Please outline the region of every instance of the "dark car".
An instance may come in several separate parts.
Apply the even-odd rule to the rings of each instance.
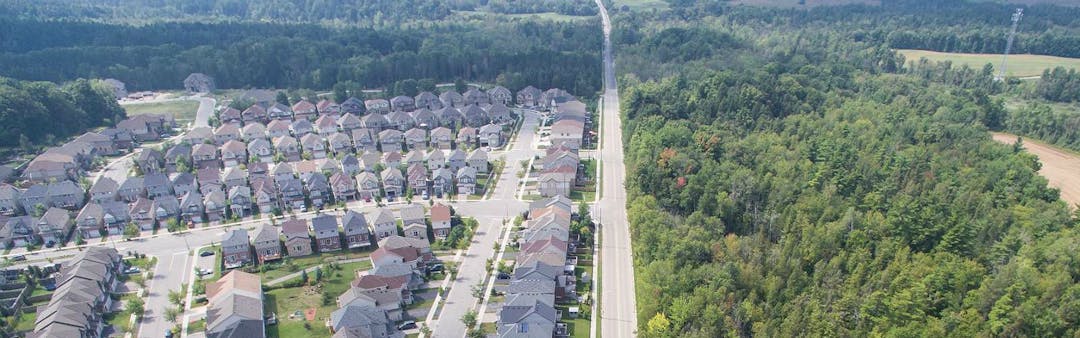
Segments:
[[[200,253],[200,256],[205,257],[214,255],[214,252],[212,251],[204,251]]]
[[[412,321],[405,321],[397,327],[399,331],[400,330],[407,330],[417,328],[416,322]]]

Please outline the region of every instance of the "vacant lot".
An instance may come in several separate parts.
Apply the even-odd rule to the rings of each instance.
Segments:
[[[1025,77],[1040,76],[1044,69],[1053,68],[1059,66],[1070,68],[1080,69],[1080,59],[1038,55],[1021,54],[1017,55],[1010,55],[1007,64],[1007,72],[1009,76]],[[924,57],[933,62],[952,61],[954,65],[966,64],[972,68],[979,69],[988,63],[993,64],[996,72],[1002,60],[1002,54],[980,54],[958,53],[948,53],[919,50],[902,50],[897,50],[909,61],[916,61]]]
[[[615,0],[615,4],[614,9],[622,9],[624,5],[631,10],[652,10],[650,9],[665,10],[669,8],[668,3],[662,0]]]
[[[148,114],[172,114],[177,121],[177,124],[182,125],[192,121],[196,114],[199,105],[198,101],[192,100],[178,100],[174,101],[139,103],[127,103],[122,105],[129,116]]]

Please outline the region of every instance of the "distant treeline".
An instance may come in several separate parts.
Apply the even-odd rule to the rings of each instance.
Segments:
[[[83,132],[87,129],[112,124],[126,117],[124,110],[116,101],[111,87],[101,81],[80,79],[59,85],[49,82],[34,82],[20,81],[8,78],[0,78],[0,146],[8,147],[19,146],[25,148],[42,143],[51,144],[58,140]]]
[[[586,95],[599,89],[601,34],[598,20],[568,23],[546,22],[486,22],[482,24],[432,23],[422,29],[327,28],[323,26],[255,23],[162,23],[139,26],[82,22],[9,19],[0,22],[11,34],[3,34],[0,41],[0,75],[29,80],[63,81],[80,77],[115,78],[125,82],[129,90],[180,88],[183,79],[190,73],[199,72],[213,76],[219,88],[261,87],[329,89],[336,83],[351,81],[370,87],[386,86],[402,79],[428,79],[443,82],[461,78],[472,81],[494,82],[500,79],[513,87],[530,84],[541,88],[558,87]]]

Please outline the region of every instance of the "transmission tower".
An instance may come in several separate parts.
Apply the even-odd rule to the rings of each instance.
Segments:
[[[1003,80],[1006,75],[1006,66],[1007,58],[1011,50],[1018,25],[1023,15],[1023,8],[1017,8],[1015,12],[1012,16],[1012,25],[1011,30],[1008,37],[1007,42],[1000,69],[1000,73],[996,80]]]

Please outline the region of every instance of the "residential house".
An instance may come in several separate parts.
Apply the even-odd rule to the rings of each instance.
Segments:
[[[75,157],[68,155],[54,153],[50,154],[41,154],[34,158],[27,166],[23,173],[23,178],[33,182],[46,182],[60,180],[65,180],[76,176],[79,165]]]
[[[487,152],[482,149],[475,149],[469,153],[466,159],[466,165],[475,169],[477,173],[487,174],[489,170],[489,165]]]
[[[299,161],[301,158],[300,148],[296,139],[290,136],[284,136],[273,139],[273,144],[276,152],[284,157],[286,161]]]
[[[407,182],[414,196],[431,192],[428,189],[428,170],[421,164],[414,164],[409,166],[406,171]]]
[[[314,126],[314,132],[322,136],[326,136],[335,132],[338,132],[339,127],[336,121],[342,118],[335,118],[329,115],[322,115],[315,121]],[[345,114],[345,116],[353,116],[350,114]]]
[[[501,103],[495,103],[487,108],[488,117],[493,123],[498,124],[506,124],[514,121],[514,118],[510,109],[505,105]]]
[[[462,113],[456,108],[452,106],[446,106],[443,108],[433,112],[438,125],[451,128],[456,128],[462,125],[463,119]]]
[[[274,159],[274,149],[270,142],[264,139],[255,139],[247,144],[247,153],[250,158],[249,165],[251,165],[250,161],[256,161],[264,163],[273,163]]]
[[[169,148],[164,155],[166,173],[172,173],[183,170],[189,170],[193,169],[193,161],[191,156],[192,152],[192,147],[188,144],[180,143],[182,144],[175,145]]]
[[[459,130],[457,134],[456,141],[457,148],[462,149],[466,149],[476,147],[478,144],[478,138],[477,129],[470,127],[464,127]]]
[[[232,216],[240,218],[249,216],[252,211],[251,189],[247,186],[237,186],[230,189],[228,194],[229,206]]]
[[[303,183],[300,179],[293,178],[288,180],[278,181],[276,182],[276,186],[281,198],[281,201],[287,209],[293,210],[298,209],[303,209],[305,206],[305,199]]]
[[[425,109],[434,110],[442,108],[442,103],[438,96],[429,91],[420,92],[415,98],[414,96],[414,105],[419,109]]]
[[[320,115],[338,115],[341,111],[341,106],[331,100],[324,99],[319,101],[316,105],[317,110]]]
[[[333,215],[323,214],[312,219],[311,222],[319,252],[325,252],[341,250],[342,247],[337,220]]]
[[[560,196],[569,197],[575,181],[576,175],[576,167],[563,166],[550,169],[544,169],[540,174],[538,179],[539,191],[541,196],[546,197]]]
[[[103,219],[104,215],[104,210],[100,204],[91,202],[85,205],[76,216],[75,221],[76,230],[83,239],[88,239],[101,237],[104,229],[104,223]]]
[[[296,102],[291,108],[296,119],[314,119],[318,112],[316,105],[305,99]]]
[[[145,231],[153,230],[156,221],[153,206],[153,201],[142,197],[141,197],[131,204],[129,211],[131,221],[138,225],[139,229]]]
[[[388,167],[380,173],[384,193],[387,200],[391,201],[399,197],[404,195],[405,180],[401,172],[396,168],[390,168]]]
[[[241,337],[250,338],[267,338],[261,282],[259,275],[246,273],[242,271],[230,271],[217,281],[206,284],[206,293],[208,301],[206,313],[206,337],[211,338]]]
[[[102,314],[106,313],[112,302],[111,295],[119,284],[118,279],[122,265],[117,249],[98,247],[91,247],[79,253],[73,258],[61,264],[53,276],[56,286],[47,305],[38,306],[31,332],[25,334],[29,337],[97,337],[102,336],[105,325]]]
[[[527,107],[537,107],[541,98],[542,91],[532,86],[528,86],[521,90],[516,93],[516,100],[517,104]]]
[[[411,128],[415,125],[415,121],[409,113],[395,111],[390,113],[386,115],[386,119],[388,123],[388,128],[397,130],[401,131],[405,131]]]
[[[496,324],[496,336],[501,337],[554,337],[556,332],[557,311],[549,304],[531,297],[526,300],[515,297],[529,297],[524,295],[515,294],[507,297],[514,297],[512,303],[505,304],[500,309]]]
[[[319,159],[327,157],[327,148],[321,136],[314,134],[306,134],[301,139],[301,145],[305,153],[310,154],[311,158]]]
[[[283,222],[281,226],[281,231],[282,235],[285,239],[285,247],[290,257],[297,257],[310,255],[313,253],[312,248],[307,221],[293,218]]]
[[[356,175],[355,179],[357,187],[357,198],[369,202],[379,196],[380,196],[379,186],[380,184],[379,180],[373,172],[364,171]]]
[[[466,160],[468,156],[463,150],[459,149],[452,150],[447,156],[446,163],[448,168],[454,171],[466,166]]]
[[[371,172],[375,171],[376,167],[380,162],[382,158],[381,154],[376,151],[367,150],[359,158],[360,163],[363,170]]]
[[[238,228],[230,231],[225,234],[221,242],[223,263],[226,269],[232,269],[253,263],[250,240],[248,231],[242,228]]]
[[[135,160],[137,165],[142,171],[144,173],[161,172],[164,168],[164,160],[163,155],[158,151],[153,149],[143,148]]]
[[[226,167],[236,166],[247,163],[247,145],[238,140],[232,139],[226,141],[225,145],[221,145],[221,161],[224,162]]]
[[[390,112],[390,104],[388,100],[382,99],[372,99],[366,100],[364,102],[368,113],[386,114]]]
[[[425,130],[417,128],[412,128],[407,131],[403,134],[406,145],[408,149],[427,149],[427,133]]]
[[[195,175],[187,172],[181,172],[179,173],[174,173],[170,175],[170,180],[172,185],[174,196],[182,196],[190,191],[198,191],[198,186]]]
[[[230,123],[226,123],[221,125],[214,131],[215,144],[222,145],[229,141],[233,140],[237,140],[237,141],[242,139],[240,128],[239,124]]]
[[[489,124],[482,126],[479,130],[479,140],[480,146],[485,146],[493,148],[497,148],[503,145],[502,127],[495,124]]]
[[[330,201],[330,199],[332,192],[327,178],[322,172],[318,172],[307,176],[303,181],[307,196],[313,207],[320,208]]]
[[[0,214],[7,216],[13,216],[22,212],[22,209],[20,205],[21,191],[10,184],[2,183],[0,186]],[[115,182],[110,179],[104,178],[110,181],[103,183],[101,179],[90,189],[91,200],[95,202],[103,200],[108,200],[115,199],[117,186]],[[107,184],[111,184],[112,188],[107,188]],[[94,189],[96,186],[98,189]]]
[[[172,196],[173,192],[170,179],[164,173],[151,173],[143,176],[143,184],[146,190],[146,194],[148,198],[153,199],[162,196]]]
[[[584,122],[571,119],[563,119],[553,123],[551,127],[551,132],[549,138],[551,142],[551,146],[564,146],[576,150],[581,148],[583,140]]]
[[[486,105],[491,103],[488,94],[473,87],[471,87],[463,94],[466,105]]]
[[[479,127],[489,123],[490,121],[487,112],[478,105],[473,104],[463,108],[461,112],[463,117],[463,123],[468,126],[473,127]]]
[[[280,202],[276,188],[273,182],[269,179],[251,181],[251,186],[253,199],[258,208],[259,211],[263,213],[270,213],[277,209],[281,208]]]
[[[280,103],[275,103],[267,109],[268,114],[271,119],[278,120],[289,120],[291,121],[293,117],[293,113],[290,107]]]
[[[203,197],[203,204],[205,213],[208,221],[213,222],[217,222],[226,219],[226,212],[228,207],[225,193],[219,190],[211,192]]]
[[[389,264],[409,264],[414,270],[421,271],[426,271],[426,266],[435,260],[431,250],[430,243],[424,239],[411,238],[393,235],[379,240],[378,243],[379,248],[370,255],[372,266],[377,267]]]
[[[340,163],[337,159],[333,158],[328,158],[326,159],[319,159],[315,160],[315,163],[319,172],[324,173],[331,174],[339,172],[342,172],[342,167]]]
[[[47,204],[53,207],[57,207],[69,210],[78,210],[84,205],[86,198],[84,190],[73,182],[68,180],[48,184],[46,192],[47,196]]]
[[[338,304],[345,309],[361,307],[375,310],[379,312],[371,311],[377,315],[381,314],[392,321],[402,320],[403,316],[404,306],[412,302],[412,294],[408,287],[409,276],[386,277],[368,274],[359,276],[351,285],[349,289],[338,298]],[[344,324],[338,323],[341,327]],[[342,327],[337,330],[346,328]]]
[[[15,247],[24,247],[32,244],[37,243],[35,232],[36,219],[31,216],[16,216],[6,220],[2,229],[0,229],[0,239],[7,248]]]
[[[435,238],[440,239],[446,239],[451,230],[451,208],[439,202],[431,207],[429,211],[431,224]]]
[[[351,97],[344,101],[340,105],[340,112],[344,113],[361,114],[365,113],[368,110],[364,102],[354,97]]]
[[[396,168],[400,167],[402,163],[403,157],[401,153],[397,151],[392,151],[388,152],[384,152],[381,161],[387,168]]]
[[[43,211],[48,207],[48,189],[46,185],[38,183],[30,186],[19,195],[19,202],[25,212],[30,213],[39,208]],[[137,178],[140,183],[141,188],[141,178]]]
[[[421,128],[428,129],[437,126],[437,120],[435,114],[430,110],[426,108],[422,108],[409,114],[413,121],[416,126]]]
[[[426,219],[426,215],[423,206],[413,203],[399,210],[399,215],[403,224],[415,223],[419,223],[424,224]]]
[[[461,107],[465,106],[465,98],[459,93],[453,90],[447,90],[439,95],[441,101],[444,107]]]
[[[416,105],[414,100],[412,97],[404,96],[397,96],[390,99],[391,111],[402,112],[410,112],[416,109]]]
[[[271,170],[270,173],[270,177],[275,181],[283,181],[292,179],[296,177],[293,165],[287,162],[277,163]]]
[[[476,186],[477,182],[477,170],[472,167],[464,167],[458,170],[456,178],[457,178],[457,194],[472,195],[477,194]]]
[[[61,244],[67,241],[72,230],[73,224],[71,217],[68,211],[60,208],[51,207],[39,218],[36,224],[37,229],[37,233],[46,247],[51,247],[56,244]]]
[[[258,104],[253,104],[253,105],[244,110],[241,114],[241,118],[243,123],[249,123],[253,122],[266,123],[269,121],[269,117],[264,107]]]
[[[452,148],[452,143],[454,139],[451,130],[445,127],[438,127],[431,130],[430,135],[430,144],[435,148],[441,149],[448,150]]]
[[[269,164],[261,162],[255,162],[253,163],[249,163],[247,167],[248,177],[249,180],[264,179],[269,177]]]
[[[199,190],[200,194],[207,194],[213,191],[221,191],[223,190],[221,178],[222,174],[220,169],[215,167],[213,168],[209,168],[199,169],[196,173],[196,178],[198,182]]]
[[[230,107],[226,107],[225,109],[219,112],[218,116],[218,120],[224,123],[237,123],[242,122],[242,112],[235,108]]]
[[[192,191],[182,197],[180,201],[181,212],[180,210],[181,219],[185,222],[200,223],[204,221],[203,213],[204,209],[203,198],[199,192]]]
[[[363,303],[351,304],[346,304],[330,314],[327,325],[335,338],[394,337],[401,335],[394,326],[394,319],[390,318],[386,310],[378,308],[374,299],[364,296]]]
[[[353,176],[358,174],[361,172],[361,168],[359,160],[351,153],[349,153],[344,155],[341,159],[341,165],[343,173]]]
[[[282,250],[279,232],[273,225],[263,224],[258,227],[255,231],[255,235],[253,239],[253,244],[258,262],[259,264],[263,264],[269,261],[277,260],[282,258]]]
[[[444,194],[448,195],[452,193],[454,188],[454,172],[446,168],[439,168],[432,172],[431,180],[432,184],[432,192],[434,196],[442,197]]]
[[[192,147],[192,161],[194,162],[195,168],[201,169],[206,168],[217,168],[221,166],[217,152],[217,147],[209,144],[198,144]]]
[[[340,201],[342,202],[356,199],[357,195],[357,185],[349,175],[340,172],[338,173],[334,173],[330,178],[330,186],[333,192],[335,201]]]
[[[293,137],[301,137],[308,134],[316,132],[316,124],[320,123],[318,119],[314,125],[311,121],[304,119],[293,121],[290,127]],[[326,115],[320,117],[320,119],[324,117],[327,119],[320,122],[325,126],[321,129],[325,129],[329,133],[333,127],[327,125],[327,121],[334,121],[333,117]]]
[[[99,132],[101,134],[108,137],[113,141],[114,147],[118,150],[126,150],[131,151],[134,140],[133,136],[129,131],[116,128],[107,128]]]
[[[414,150],[416,149],[410,151],[404,155],[402,161],[406,167],[411,167],[414,165],[419,165],[423,166],[425,159],[424,150]]]
[[[117,201],[108,201],[101,204],[104,213],[103,218],[106,233],[113,236],[122,234],[124,227],[131,221],[127,204]]]
[[[335,132],[326,138],[329,144],[329,149],[336,155],[342,155],[354,153],[353,152],[352,140],[346,134],[342,133]]]
[[[289,136],[293,130],[294,126],[300,125],[300,121],[307,121],[305,120],[301,120],[291,123],[287,121],[281,120],[274,120],[269,123],[266,127],[266,136],[272,139],[278,137]],[[311,122],[306,122],[309,127]]]
[[[245,142],[250,142],[259,139],[266,139],[267,135],[266,126],[260,123],[254,122],[244,126],[241,130],[241,139]]]
[[[377,113],[367,113],[361,120],[361,127],[364,128],[371,129],[374,134],[382,130],[386,129],[391,128],[390,122],[384,115]]]
[[[370,237],[370,230],[364,215],[353,210],[347,210],[345,214],[342,218],[342,225],[344,232],[346,246],[351,249],[367,247],[371,244]]]
[[[500,86],[496,86],[487,91],[488,96],[492,104],[501,104],[505,106],[510,105],[513,101],[513,95],[510,90],[504,87]]]
[[[426,155],[426,163],[429,170],[432,171],[444,167],[446,164],[446,157],[442,150],[430,150]]]
[[[154,219],[158,224],[168,224],[169,220],[176,220],[180,217],[181,209],[179,199],[173,196],[162,196],[152,201],[151,208]]]
[[[402,144],[404,140],[403,133],[397,130],[391,129],[387,130],[384,130],[380,132],[378,137],[381,151],[385,153],[386,152],[398,151],[399,153],[402,149]]]
[[[377,137],[373,134],[371,129],[364,128],[360,128],[350,131],[351,138],[354,146],[358,152],[363,151],[373,151],[377,150]]]
[[[395,218],[392,212],[385,208],[378,208],[373,214],[369,214],[368,223],[372,224],[373,230],[376,240],[381,242],[382,240],[392,236],[397,236],[398,232]]]
[[[94,132],[87,132],[74,139],[72,142],[77,142],[91,145],[94,150],[94,153],[98,156],[116,155],[118,152],[110,137]]]
[[[97,203],[102,203],[108,201],[113,201],[117,199],[119,186],[117,182],[110,178],[102,176],[93,184],[89,190],[90,201]],[[20,192],[10,185],[4,184],[0,186],[0,211],[7,215],[12,215],[16,210],[18,197]],[[11,203],[6,203],[10,197]]]

